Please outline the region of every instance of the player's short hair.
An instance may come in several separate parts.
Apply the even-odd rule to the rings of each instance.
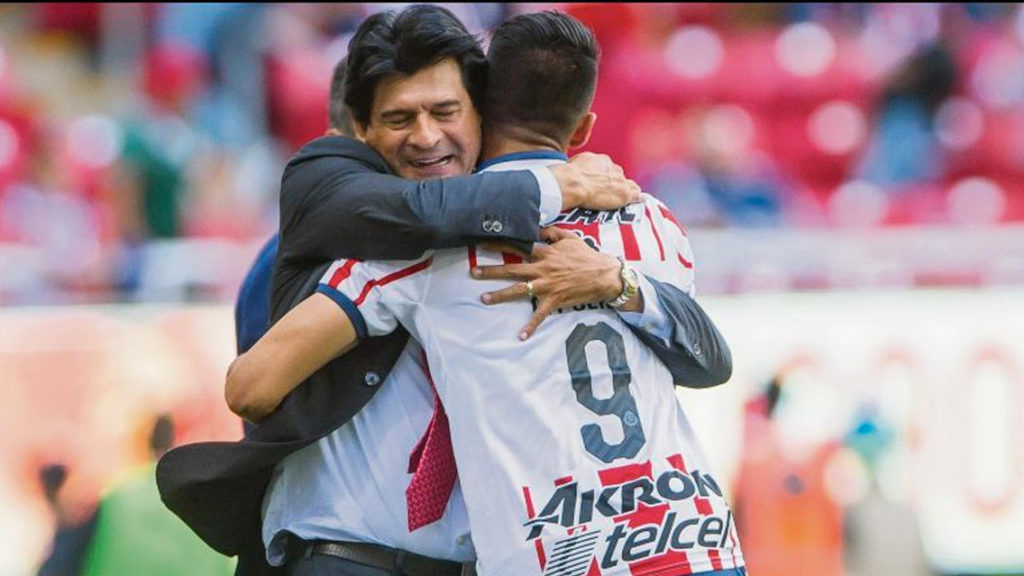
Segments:
[[[328,113],[329,127],[346,136],[354,137],[354,130],[352,124],[352,120],[344,100],[347,71],[347,56],[336,64],[333,71],[329,92],[329,106]]]
[[[514,125],[566,142],[582,117],[588,111],[595,92],[600,51],[593,33],[583,24],[569,15],[553,10],[516,16],[504,22],[496,29],[487,53],[490,68],[485,109],[485,124],[489,126]]]
[[[376,87],[383,78],[395,74],[410,75],[452,57],[459,63],[463,83],[477,109],[481,108],[483,92],[486,87],[487,61],[478,41],[448,9],[432,5],[413,5],[399,12],[387,11],[372,15],[361,24],[349,44],[347,79],[344,99],[355,121],[363,125],[369,122]]]

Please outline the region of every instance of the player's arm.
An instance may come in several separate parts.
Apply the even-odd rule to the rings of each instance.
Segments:
[[[564,209],[577,206],[600,208],[619,207],[639,199],[639,189],[606,155],[578,155],[571,164],[525,171],[482,174],[416,182],[390,175],[386,164],[361,143],[343,137],[316,144],[336,147],[335,153],[301,154],[286,166],[281,188],[281,260],[293,264],[349,258],[385,260],[415,258],[429,249],[471,245],[482,240],[504,240],[526,248],[536,240],[540,225]]]
[[[336,260],[322,275],[315,292],[287,313],[247,352],[236,359],[229,369],[225,389],[225,397],[231,411],[255,423],[275,411],[288,394],[330,361],[349,350],[364,339],[389,334],[399,326],[400,317],[419,303],[429,283],[429,275],[424,273],[433,265],[432,254],[416,261],[363,262],[356,260]]]
[[[356,329],[347,315],[330,297],[318,292],[305,299],[282,318],[246,352],[235,359],[229,368],[225,388],[225,398],[231,411],[249,421],[256,422],[273,412],[288,393],[330,360],[354,346],[358,340]]]

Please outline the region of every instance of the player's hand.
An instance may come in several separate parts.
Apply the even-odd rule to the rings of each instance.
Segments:
[[[472,270],[473,278],[517,280],[516,284],[503,289],[483,294],[480,299],[486,304],[492,305],[530,297],[527,281],[532,287],[536,302],[535,310],[529,322],[518,335],[521,340],[526,340],[549,315],[560,308],[564,309],[583,304],[608,301],[618,296],[622,290],[621,263],[614,257],[595,251],[574,233],[553,227],[541,229],[541,238],[545,243],[535,244],[531,254],[526,254],[512,246],[501,243],[490,243],[483,246],[490,250],[518,254],[529,261],[523,263],[477,267]]]
[[[632,180],[626,178],[621,167],[614,163],[607,155],[586,152],[575,155],[568,163],[550,167],[559,185],[563,196],[562,211],[580,207],[598,210],[612,210],[641,201],[641,191],[639,186]]]

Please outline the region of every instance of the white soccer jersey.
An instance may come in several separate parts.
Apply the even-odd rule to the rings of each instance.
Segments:
[[[632,333],[616,312],[601,305],[580,306],[553,314],[527,342],[518,341],[517,334],[532,312],[528,302],[489,307],[480,302],[481,293],[503,287],[507,282],[472,280],[470,267],[505,262],[515,258],[474,247],[430,252],[417,261],[366,262],[338,261],[326,273],[319,289],[340,301],[361,334],[380,335],[402,323],[427,350],[431,374],[450,420],[452,440],[482,576],[566,575],[588,576],[689,574],[743,565],[733,517],[676,396],[668,369]],[[646,195],[643,203],[608,212],[578,210],[559,216],[557,226],[576,230],[604,252],[625,258],[647,275],[690,292],[693,284],[693,259],[684,231],[658,200]]]
[[[409,456],[424,434],[434,411],[434,397],[428,381],[423,350],[416,341],[410,340],[379,390],[350,421],[314,443],[289,455],[275,468],[263,501],[263,538],[268,560],[272,565],[282,565],[286,560],[286,532],[307,540],[355,541],[384,545],[435,558],[468,562],[476,557],[469,535],[470,527],[465,503],[457,483],[442,519],[409,534],[407,527],[407,509],[405,493],[412,474],[407,473]]]

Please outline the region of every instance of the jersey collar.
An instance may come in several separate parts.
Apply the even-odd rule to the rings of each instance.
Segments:
[[[478,165],[476,171],[479,172],[495,165],[507,162],[527,160],[557,160],[565,162],[569,160],[568,156],[564,153],[552,150],[538,150],[536,151],[529,151],[512,153],[499,156],[490,159]]]

